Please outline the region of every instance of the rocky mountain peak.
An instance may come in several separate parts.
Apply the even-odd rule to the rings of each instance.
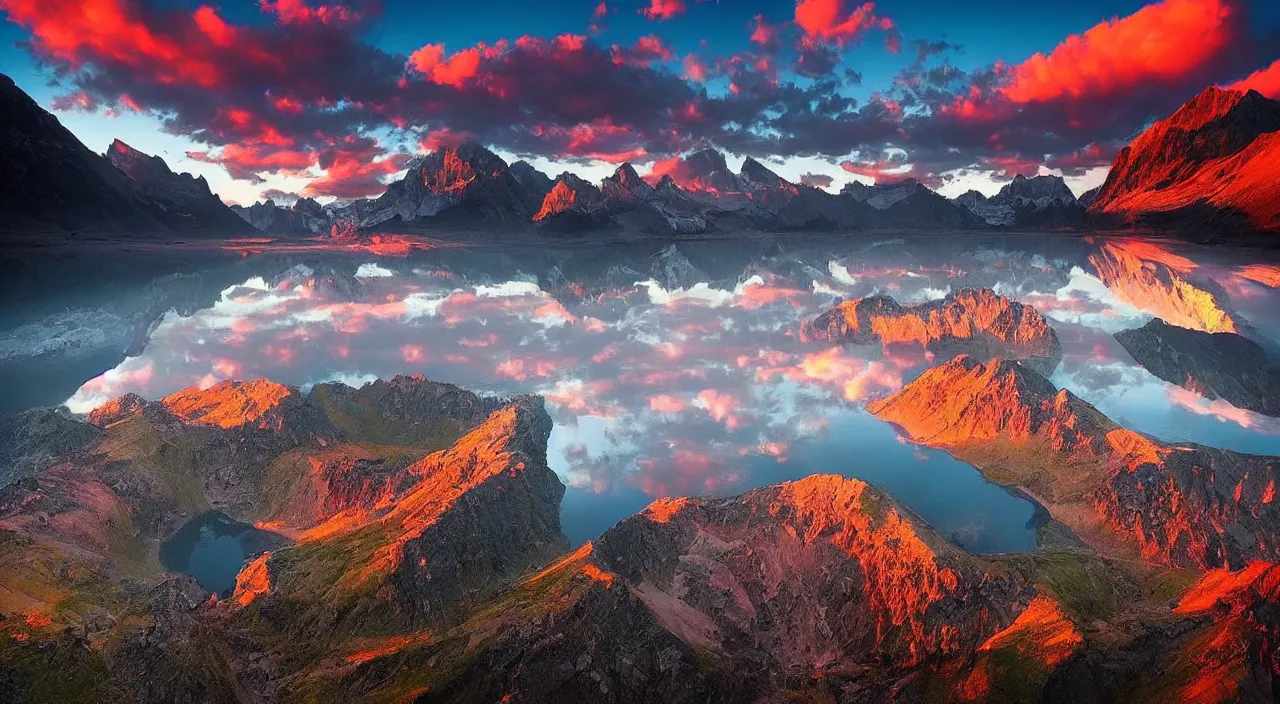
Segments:
[[[1241,91],[1211,86],[1184,104],[1168,118],[1157,123],[1168,129],[1177,129],[1189,131],[1200,129],[1215,121],[1221,121],[1235,130],[1255,135],[1280,130],[1280,103],[1266,98],[1256,91]]]
[[[572,208],[583,209],[592,205],[600,199],[600,190],[590,183],[570,172],[564,172],[557,179],[554,185],[544,198],[540,210],[533,217],[534,222],[540,222],[552,216],[566,211]]]
[[[638,175],[631,163],[627,162],[619,166],[612,175],[602,180],[601,189],[605,196],[612,198],[650,200],[654,194],[654,187]]]
[[[751,183],[774,188],[782,186],[786,181],[752,157],[747,157],[741,167],[740,174],[743,179]]]
[[[1280,229],[1280,180],[1273,176],[1280,149],[1280,102],[1271,100],[1254,91],[1244,92],[1212,87],[1196,96],[1168,118],[1154,123],[1119,153],[1101,189],[1089,207],[1092,212],[1116,215],[1130,220],[1155,216],[1165,219],[1181,216],[1195,218],[1217,215],[1259,230]]]
[[[1029,178],[1018,173],[1011,182],[1002,187],[998,193],[992,200],[1013,205],[1032,205],[1038,207],[1045,207],[1055,204],[1074,204],[1077,200],[1061,176],[1040,175]]]
[[[226,380],[205,389],[191,388],[179,391],[160,400],[165,409],[185,422],[229,428],[264,425],[279,407],[282,400],[296,393],[295,389],[263,379],[241,382]]]
[[[510,165],[509,170],[513,177],[524,187],[541,196],[546,194],[553,186],[553,180],[524,160],[519,160]]]

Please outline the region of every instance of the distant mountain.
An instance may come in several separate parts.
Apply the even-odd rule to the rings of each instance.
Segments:
[[[271,199],[248,206],[232,206],[231,210],[242,219],[264,233],[278,236],[293,237],[306,237],[327,233],[334,220],[329,212],[315,200],[308,198],[299,199],[292,207],[279,206]]]
[[[198,236],[203,237],[242,236],[258,232],[212,194],[205,179],[173,172],[161,158],[144,154],[117,140],[111,144],[106,155],[94,154],[8,77],[0,74],[0,159],[6,167],[0,171],[0,190],[4,195],[0,216],[10,232],[46,235],[134,237]]]
[[[145,154],[117,139],[112,142],[106,154],[108,161],[128,178],[128,184],[136,198],[148,206],[160,221],[174,230],[182,232],[206,232],[217,235],[252,234],[257,232],[253,225],[240,217],[213,194],[204,178],[173,172],[161,157]]]
[[[1119,153],[1100,192],[1090,206],[1090,213],[1136,222],[1171,225],[1215,224],[1262,230],[1280,230],[1280,104],[1254,91],[1242,92],[1211,87],[1192,99],[1167,119],[1154,123]]]
[[[1012,181],[1004,185],[996,195],[988,198],[973,189],[956,198],[953,202],[964,207],[988,225],[1004,227],[1078,227],[1084,224],[1085,210],[1060,176],[1042,175],[1029,178],[1017,174]]]
[[[875,296],[841,302],[801,326],[800,339],[805,342],[879,344],[886,348],[894,346],[922,347],[942,357],[964,354],[985,358],[996,357],[1019,360],[1026,366],[1048,375],[1055,369],[1062,357],[1060,342],[1044,317],[1034,307],[1011,300],[988,289],[962,289],[943,298],[912,306],[903,306],[889,296]]]
[[[915,179],[909,178],[902,181],[868,186],[858,182],[851,182],[842,189],[841,196],[869,206],[875,211],[870,215],[871,226],[880,229],[974,229],[984,226],[984,222],[962,206],[949,200],[933,191]]]
[[[543,196],[550,191],[553,186],[553,180],[549,177],[525,161],[521,160],[510,165],[509,169],[514,178],[530,191]]]
[[[359,219],[360,228],[418,226],[433,224],[451,227],[474,227],[499,224],[508,225],[529,223],[540,208],[544,196],[538,184],[522,182],[501,158],[477,142],[469,141],[457,147],[442,149],[428,155],[406,173],[403,179],[391,185],[383,195],[367,204],[368,213]]]

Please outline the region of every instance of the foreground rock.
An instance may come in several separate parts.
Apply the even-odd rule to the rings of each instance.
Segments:
[[[1272,416],[1280,416],[1280,368],[1260,345],[1242,336],[1229,332],[1208,333],[1170,325],[1159,319],[1154,319],[1141,328],[1118,332],[1114,336],[1136,361],[1158,378],[1186,388],[1210,399],[1220,398],[1234,406]]]
[[[664,499],[534,576],[460,626],[421,644],[372,659],[349,677],[346,685],[376,683],[371,699],[395,691],[448,692],[470,683],[473,701],[736,701],[772,692],[841,690],[874,699],[920,700],[928,686],[946,689],[945,663],[969,657],[985,641],[1010,625],[1035,596],[1031,580],[1016,570],[996,573],[989,565],[958,550],[907,515],[893,500],[860,481],[819,475],[725,499]]]
[[[219,702],[332,701],[600,702],[875,701],[1267,701],[1276,676],[1277,570],[1261,561],[1198,576],[1070,551],[978,557],[949,544],[892,498],[858,480],[819,475],[720,499],[662,499],[571,553],[559,528],[559,504],[565,489],[545,462],[551,422],[539,398],[489,399],[415,376],[353,388],[328,383],[306,393],[263,380],[184,390],[152,403],[129,395],[97,410],[90,426],[67,416],[33,416],[27,421],[68,439],[44,454],[22,454],[33,470],[0,491],[0,685],[14,702],[58,701]],[[1040,459],[1025,483],[1049,491],[1077,489],[1095,501],[1050,503],[1058,517],[1079,526],[1090,510],[1107,517],[1122,549],[1135,543],[1152,564],[1232,564],[1263,554],[1274,517],[1266,458],[1160,445],[1123,430],[1014,362],[994,363],[989,374],[964,356],[930,372],[953,381],[944,397],[890,398],[885,406],[921,408],[920,438],[956,452],[988,450],[1006,436],[1012,441],[987,469],[1016,472],[1015,460]],[[155,561],[156,546],[191,517],[213,507],[277,533],[248,557],[229,592],[213,596],[188,577],[165,574]],[[1211,483],[1238,481],[1229,505]]]
[[[1280,506],[1275,501],[1278,458],[1249,455],[1195,445],[1170,445],[1124,429],[1065,389],[1060,391],[1040,375],[1015,362],[995,360],[986,364],[964,356],[927,371],[893,396],[868,404],[869,411],[899,427],[912,441],[945,450],[974,465],[993,481],[1023,488],[1086,541],[1103,551],[1136,556],[1149,564],[1199,568],[1242,567],[1250,561],[1280,559]]]
[[[1061,348],[1055,332],[1036,309],[999,295],[988,289],[963,289],[941,299],[913,306],[902,306],[888,296],[879,296],[842,302],[801,327],[801,339],[807,341],[848,342],[856,344],[908,345],[920,346],[939,355],[971,354],[984,357],[993,356],[1025,361],[1028,365],[1046,374],[1051,373],[1061,359]]]

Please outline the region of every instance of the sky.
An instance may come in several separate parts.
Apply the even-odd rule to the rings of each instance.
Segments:
[[[594,182],[628,160],[640,171],[679,172],[679,157],[699,148],[718,147],[735,167],[751,155],[787,178],[835,190],[851,180],[886,182],[915,178],[951,197],[972,188],[991,194],[1016,174],[1059,173],[1078,193],[1101,182],[1113,157],[1134,135],[1208,86],[1248,87],[1280,99],[1280,3],[1245,0],[1082,0],[1075,2],[896,0],[873,3],[850,0],[616,0],[427,2],[405,0],[0,0],[0,67],[94,151],[104,152],[114,138],[166,159],[173,169],[203,175],[225,201],[246,204],[267,196],[286,201],[303,195],[324,201],[376,196],[419,154],[476,138],[510,161],[525,159],[552,176],[569,169]]]

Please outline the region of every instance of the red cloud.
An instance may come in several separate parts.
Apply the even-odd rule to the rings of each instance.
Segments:
[[[83,91],[74,91],[68,94],[56,97],[52,102],[52,108],[57,111],[96,112],[99,103],[91,96]]]
[[[444,44],[427,44],[412,53],[409,58],[409,66],[414,70],[424,75],[433,82],[440,85],[449,85],[459,88],[463,88],[476,77],[480,67],[481,55],[477,48],[471,47],[460,51],[446,57]]]
[[[403,154],[395,154],[379,159],[375,158],[384,152],[376,140],[351,135],[338,142],[334,147],[319,154],[318,166],[326,171],[325,175],[310,182],[303,190],[303,196],[332,196],[340,198],[355,198],[378,195],[387,189],[381,179],[405,169],[408,156]]]
[[[1233,84],[1229,88],[1237,90],[1255,90],[1267,97],[1274,99],[1280,99],[1280,58],[1268,67],[1256,71],[1246,78]]]
[[[636,136],[632,129],[614,124],[609,117],[586,124],[581,124],[568,128],[551,125],[535,125],[532,131],[534,136],[553,146],[556,158],[592,159],[612,163],[643,160],[648,156],[644,148],[635,146]]]
[[[359,20],[360,15],[349,8],[341,5],[309,7],[301,0],[260,0],[260,4],[263,10],[276,15],[282,24],[300,24],[309,23],[332,24],[343,24]]]
[[[875,15],[875,3],[867,2],[847,10],[845,0],[800,0],[795,7],[795,23],[805,34],[808,39],[835,42],[842,45],[856,41],[869,30],[879,28],[888,31],[895,27],[891,19]]]
[[[775,25],[771,25],[767,23],[765,18],[762,14],[757,14],[753,19],[754,27],[750,37],[750,41],[763,47],[777,47],[778,35],[779,27]]]
[[[430,152],[446,148],[457,147],[470,138],[467,133],[454,130],[448,127],[429,131],[424,138],[419,141],[420,149]]]
[[[616,65],[629,65],[643,67],[647,67],[656,61],[666,61],[672,58],[672,49],[655,35],[651,34],[639,38],[630,48],[624,48],[614,44],[611,48],[611,54]]]
[[[1235,40],[1236,26],[1231,22],[1233,11],[1227,0],[1166,0],[1143,8],[1131,15],[1098,24],[1081,35],[1071,35],[1048,55],[1037,54],[1011,70],[1012,80],[1000,90],[1013,103],[1042,102],[1064,97],[1079,98],[1088,95],[1110,95],[1145,83],[1174,81],[1209,63]]]
[[[697,55],[690,53],[684,59],[684,72],[683,76],[688,80],[699,83],[705,83],[708,79],[708,67]]]
[[[315,164],[316,156],[308,152],[273,148],[254,145],[228,144],[214,153],[203,151],[187,151],[187,157],[194,160],[222,165],[233,178],[255,181],[260,172],[291,171],[300,171]]]
[[[651,20],[663,20],[670,19],[685,12],[686,8],[685,0],[650,0],[650,6],[639,9],[638,13]]]
[[[1109,166],[1114,160],[1119,150],[1117,146],[1107,143],[1095,143],[1083,149],[1064,155],[1051,158],[1044,164],[1049,168],[1062,170],[1066,175],[1078,175],[1089,169],[1102,166]]]

